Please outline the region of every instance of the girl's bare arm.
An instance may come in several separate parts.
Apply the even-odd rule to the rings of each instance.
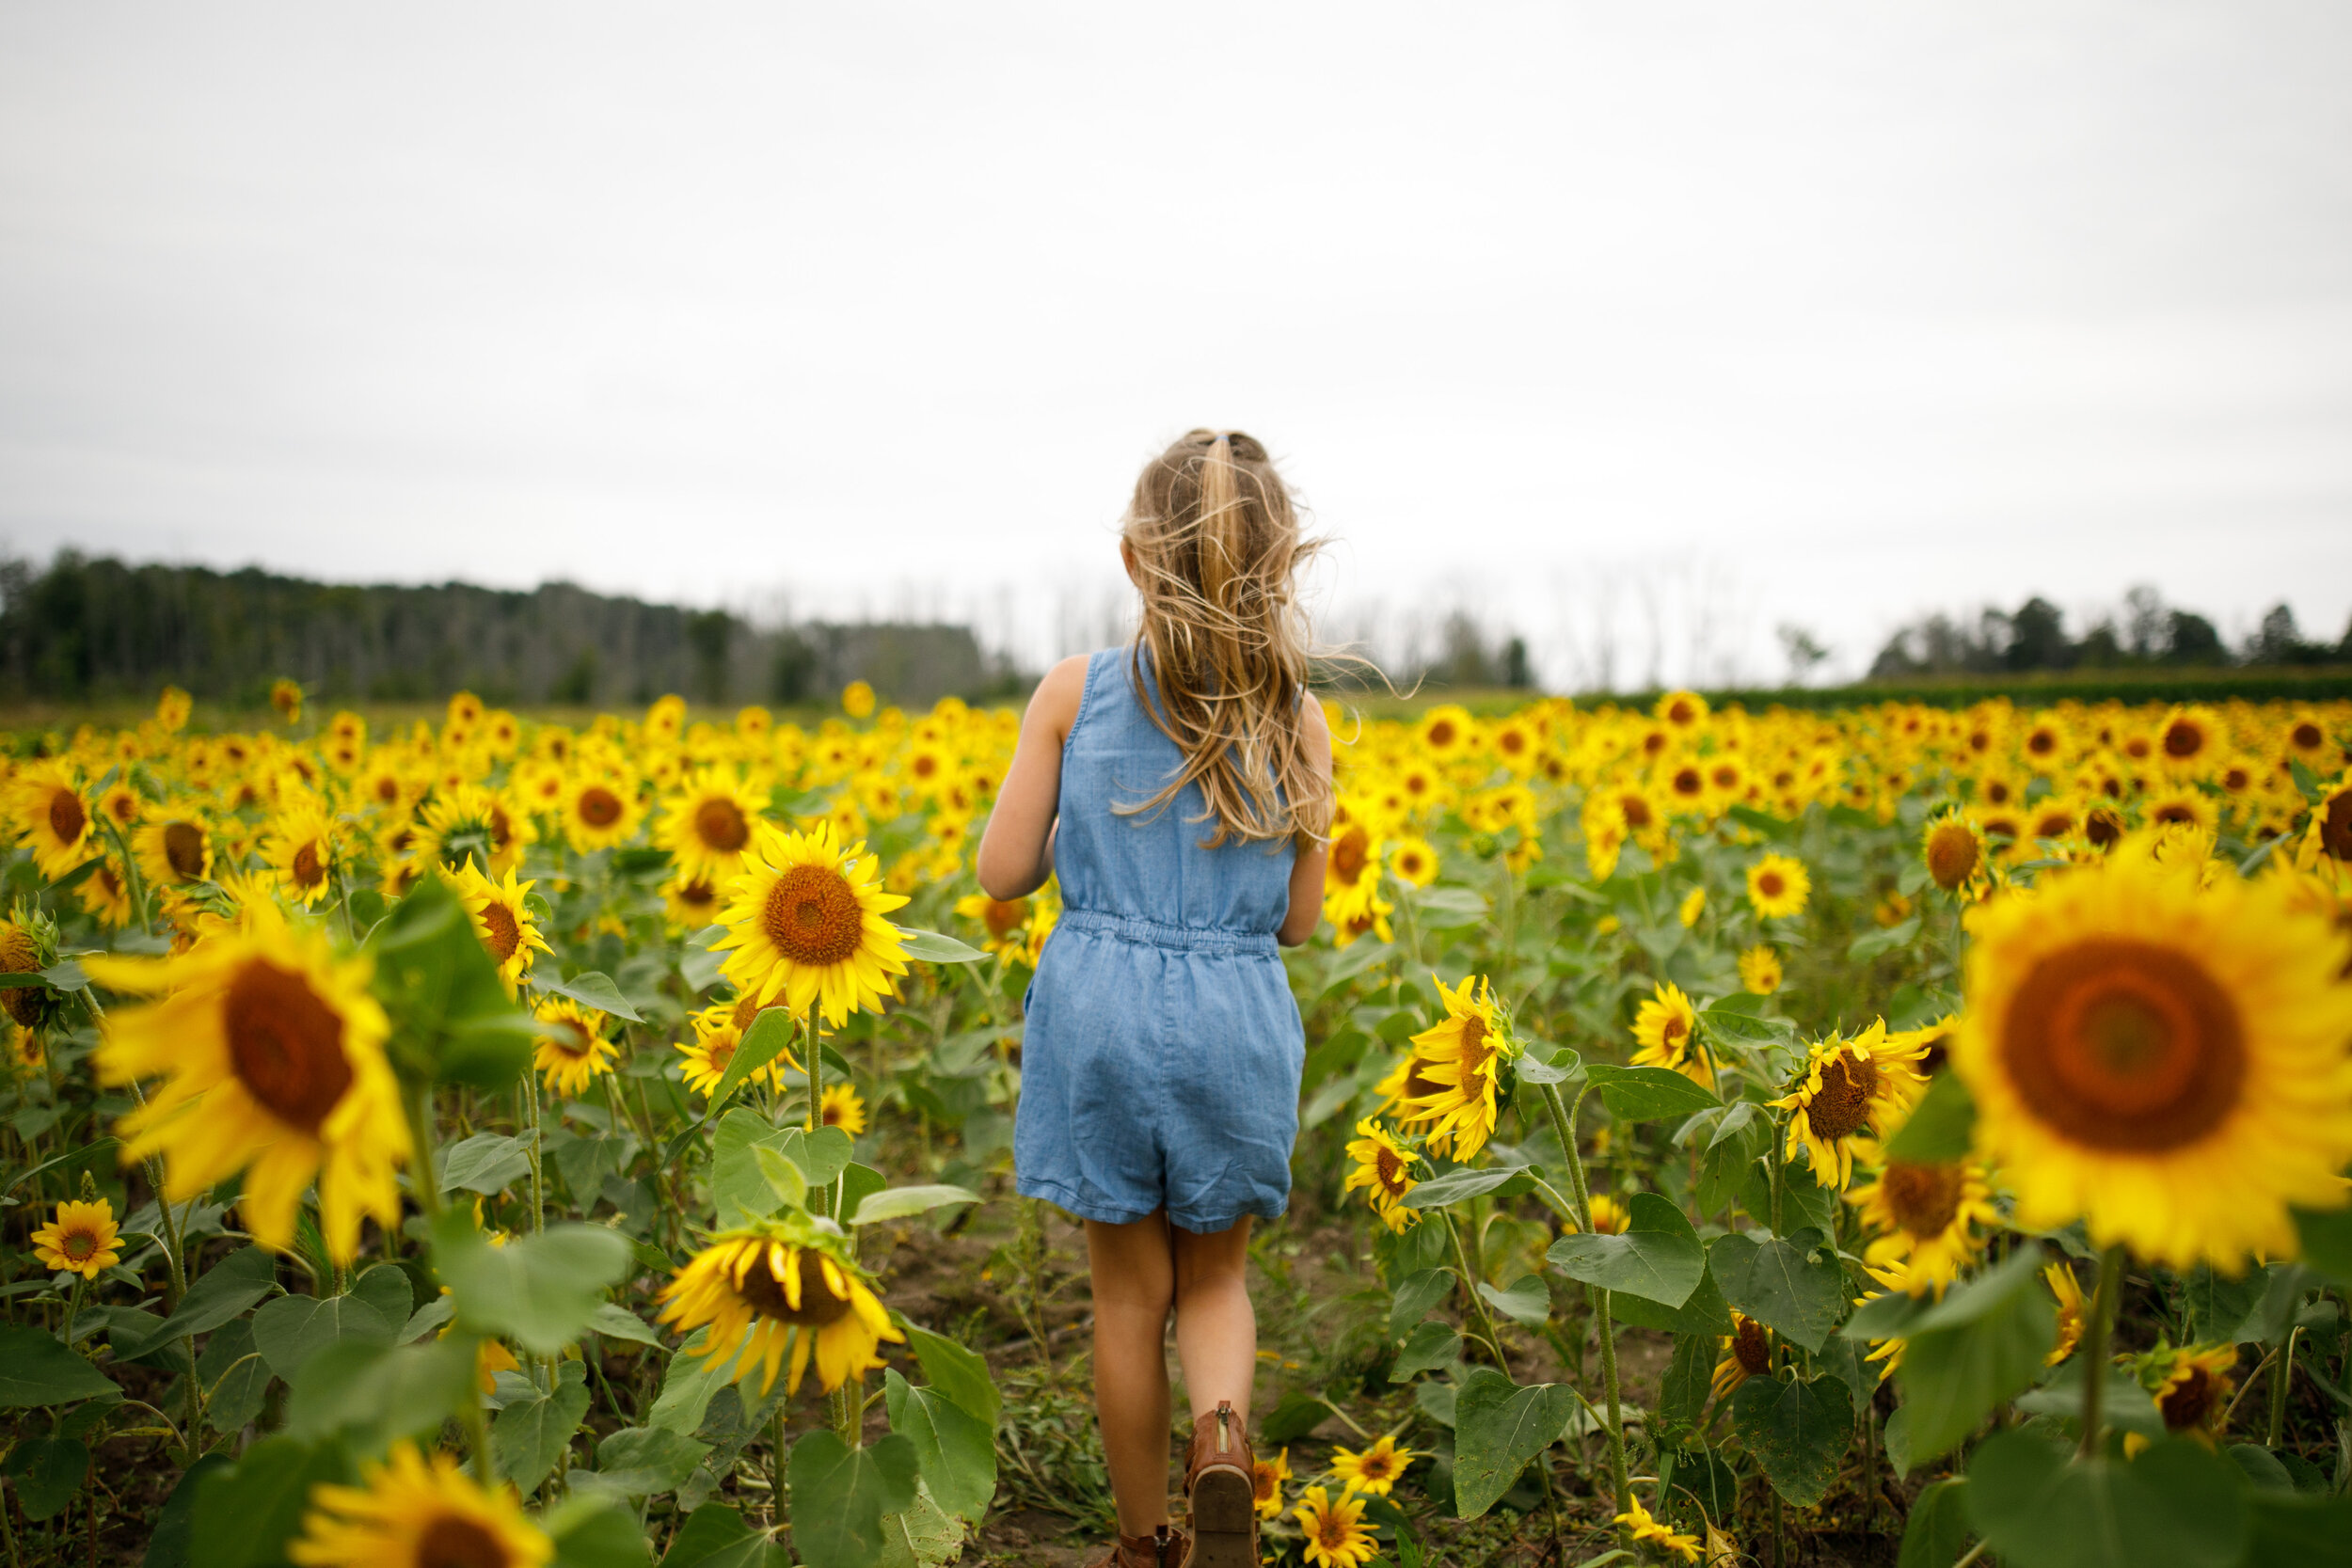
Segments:
[[[1041,680],[1027,706],[1014,755],[983,833],[976,862],[977,879],[988,896],[1007,901],[1025,896],[1042,886],[1052,873],[1052,837],[1057,819],[1062,746],[1077,715],[1084,689],[1088,658],[1075,655],[1057,663]]]
[[[1288,911],[1277,934],[1279,944],[1296,946],[1310,939],[1320,921],[1328,846],[1323,841],[1301,837],[1290,882]],[[1305,704],[1304,735],[1311,762],[1321,777],[1327,781],[1332,771],[1330,738],[1323,706],[1311,694]]]

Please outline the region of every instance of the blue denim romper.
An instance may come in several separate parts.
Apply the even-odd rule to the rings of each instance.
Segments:
[[[1112,803],[1140,804],[1181,767],[1181,752],[1137,702],[1125,648],[1090,656],[1079,710],[1063,749],[1055,864],[1064,906],[1028,990],[1014,1151],[1018,1190],[1089,1220],[1130,1224],[1164,1208],[1172,1223],[1195,1234],[1225,1230],[1243,1215],[1279,1216],[1287,1206],[1304,1050],[1303,1027],[1274,935],[1285,916],[1295,847],[1288,840],[1201,847],[1215,827],[1197,784],[1153,811],[1115,815]]]

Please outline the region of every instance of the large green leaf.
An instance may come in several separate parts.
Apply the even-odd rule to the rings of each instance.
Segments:
[[[797,1029],[789,1008],[776,1006],[756,1014],[718,1082],[709,1092],[707,1103],[713,1108],[724,1104],[737,1089],[755,1073],[766,1068],[791,1046]]]
[[[983,1358],[952,1339],[908,1323],[904,1329],[930,1387],[982,1422],[993,1434],[1001,1414],[1001,1400]]]
[[[1479,1367],[1459,1386],[1455,1408],[1454,1493],[1457,1514],[1465,1519],[1482,1516],[1510,1486],[1527,1465],[1560,1436],[1579,1402],[1566,1385],[1548,1384],[1518,1387],[1492,1368]]]
[[[1657,1303],[1669,1309],[1680,1308],[1696,1291],[1708,1266],[1707,1255],[1689,1222],[1673,1204],[1652,1194],[1639,1194],[1633,1200],[1629,1231],[1622,1234],[1570,1233],[1560,1238],[1547,1252],[1547,1259],[1571,1279]]]
[[[455,1305],[455,1322],[471,1332],[511,1338],[533,1354],[551,1354],[575,1341],[589,1325],[602,1301],[601,1292],[632,1273],[635,1256],[627,1237],[598,1226],[565,1223],[493,1248],[466,1214],[453,1210],[435,1227],[435,1264]]]
[[[2352,1568],[2352,1497],[2337,1495],[2283,1494],[2262,1490],[2249,1497],[2250,1530],[2244,1568]]]
[[[640,1527],[636,1511],[609,1492],[584,1491],[546,1511],[539,1521],[555,1546],[553,1568],[645,1568],[651,1547]]]
[[[2064,1448],[2027,1431],[1994,1433],[1972,1456],[1964,1498],[1969,1518],[2002,1561],[2019,1568],[2229,1568],[2239,1560],[2249,1532],[2247,1504],[2233,1465],[2191,1439],[2160,1441],[2128,1465],[2102,1458],[2074,1463]]]
[[[493,962],[473,931],[469,915],[448,881],[437,876],[423,876],[374,927],[365,944],[375,960],[374,991],[391,1016],[393,1047],[406,1069],[487,1090],[504,1090],[529,1070],[535,1027],[532,1018],[508,996]]]
[[[975,948],[960,941],[934,931],[901,927],[898,928],[907,958],[932,963],[970,963],[983,961],[988,956],[983,950]]]
[[[1939,1072],[1886,1148],[1886,1158],[1922,1164],[1949,1164],[1964,1160],[1970,1151],[1976,1112],[1972,1097],[1956,1072]]]
[[[1818,1351],[1848,1305],[1842,1270],[1834,1258],[1820,1255],[1825,1243],[1820,1232],[1806,1228],[1787,1239],[1769,1237],[1759,1242],[1753,1233],[1736,1232],[1716,1239],[1708,1252],[1708,1270],[1729,1304],[1808,1351]]]
[[[1961,1558],[1972,1534],[1965,1510],[1965,1477],[1933,1482],[1923,1489],[1914,1502],[1902,1538],[1897,1568],[1947,1568]]]
[[[1450,1323],[1433,1320],[1417,1324],[1409,1334],[1390,1370],[1389,1378],[1391,1383],[1406,1383],[1419,1373],[1450,1365],[1460,1355],[1461,1337]]]
[[[1617,1323],[1653,1328],[1681,1336],[1720,1337],[1732,1332],[1729,1308],[1709,1270],[1702,1275],[1697,1286],[1678,1307],[1669,1307],[1632,1294],[1612,1295],[1612,1311]],[[1630,1230],[1686,1236],[1696,1245],[1697,1233],[1677,1205],[1658,1194],[1637,1193],[1630,1201]]]
[[[1629,1122],[1681,1117],[1722,1104],[1716,1096],[1678,1072],[1657,1067],[1620,1067],[1588,1062],[1585,1069],[1594,1086],[1598,1089],[1615,1119]]]
[[[611,977],[601,972],[585,971],[569,977],[561,979],[534,974],[531,981],[536,990],[566,997],[588,1006],[633,1022],[644,1022],[640,1013],[627,999]]]
[[[1802,1508],[1813,1505],[1825,1494],[1852,1435],[1854,1420],[1850,1396],[1843,1383],[1824,1378],[1803,1382],[1752,1376],[1735,1391],[1732,1401],[1732,1425],[1780,1496]]]
[[[521,1496],[528,1498],[555,1468],[586,1413],[590,1401],[583,1363],[566,1360],[559,1364],[556,1387],[549,1393],[506,1405],[498,1415],[491,1431],[493,1457],[500,1475],[515,1485]]]
[[[230,1255],[195,1280],[169,1319],[136,1343],[126,1343],[120,1335],[112,1338],[117,1356],[131,1360],[167,1342],[211,1330],[244,1312],[274,1288],[276,1259],[259,1246],[248,1246]]]
[[[2028,1243],[1997,1267],[1955,1289],[1913,1325],[1898,1375],[1907,1412],[1910,1460],[1914,1465],[1948,1451],[1968,1437],[1990,1412],[2033,1385],[2056,1338],[2055,1305],[2037,1278],[2041,1249]]]
[[[934,1499],[946,1511],[977,1524],[984,1517],[995,1493],[996,1472],[993,1436],[985,1424],[933,1388],[913,1386],[894,1370],[885,1373],[885,1396],[891,1430],[910,1439],[915,1449],[921,1472]]]
[[[1551,1304],[1549,1287],[1539,1275],[1529,1275],[1518,1277],[1506,1289],[1500,1289],[1483,1280],[1478,1283],[1478,1292],[1496,1311],[1525,1327],[1539,1328],[1549,1321]]]
[[[2338,1287],[2352,1288],[2352,1206],[2323,1211],[2294,1210],[2294,1215],[2298,1232],[2303,1262],[2324,1275]]]
[[[917,1477],[915,1501],[909,1509],[883,1516],[883,1547],[874,1568],[943,1568],[958,1560],[966,1532],[964,1522],[943,1510],[931,1495],[925,1478]]]
[[[459,1142],[441,1151],[439,1182],[445,1191],[468,1191],[486,1196],[498,1193],[526,1177],[530,1169],[530,1142],[527,1137],[481,1132]]]
[[[258,1418],[274,1374],[255,1347],[250,1320],[232,1320],[213,1331],[195,1367],[203,1385],[208,1419],[216,1432],[236,1432]]]
[[[290,1384],[310,1357],[328,1347],[347,1340],[375,1346],[390,1346],[411,1311],[407,1282],[397,1269],[377,1268],[361,1276],[351,1292],[334,1297],[282,1296],[262,1306],[252,1318],[255,1347],[273,1371]]]
[[[1432,1209],[1493,1192],[1517,1179],[1525,1186],[1523,1167],[1497,1166],[1476,1167],[1464,1166],[1439,1174],[1416,1185],[1405,1199],[1406,1208]]]
[[[856,1205],[849,1224],[857,1227],[907,1217],[945,1206],[980,1202],[980,1196],[966,1188],[948,1184],[932,1184],[883,1190],[867,1196]]]
[[[1429,1311],[1452,1292],[1456,1279],[1450,1269],[1435,1268],[1418,1271],[1405,1277],[1392,1291],[1389,1323],[1390,1338],[1400,1339],[1425,1318]]]
[[[197,1497],[205,1481],[213,1475],[232,1468],[233,1461],[227,1455],[217,1452],[201,1455],[181,1475],[157,1516],[141,1562],[141,1568],[189,1568],[190,1542]]]
[[[348,1481],[350,1466],[339,1445],[329,1442],[311,1447],[280,1435],[262,1439],[247,1449],[232,1469],[209,1475],[197,1496],[188,1553],[189,1568],[246,1568],[281,1562],[288,1539],[299,1530],[313,1485]]]
[[[1718,1360],[1719,1340],[1712,1335],[1683,1334],[1676,1336],[1672,1358],[1661,1381],[1656,1417],[1664,1433],[1686,1433],[1695,1429],[1704,1418],[1711,1390],[1712,1373]]]
[[[709,1178],[714,1204],[723,1224],[745,1223],[764,1218],[788,1204],[803,1202],[809,1184],[799,1167],[783,1154],[787,1130],[772,1127],[764,1116],[743,1107],[727,1110],[713,1132]]]
[[[569,1480],[574,1486],[588,1483],[635,1498],[671,1492],[685,1482],[710,1449],[711,1445],[663,1428],[648,1426],[621,1429],[601,1438],[596,1449],[597,1468],[595,1472],[572,1471]]]
[[[829,1429],[808,1433],[793,1445],[787,1466],[794,1544],[808,1568],[868,1568],[882,1548],[882,1517],[908,1510],[914,1501],[920,1465],[913,1442],[895,1432],[870,1446],[851,1450]]]
[[[89,1469],[90,1450],[76,1437],[56,1435],[34,1435],[20,1439],[0,1469],[10,1480],[24,1516],[32,1521],[43,1521],[63,1511],[78,1493]]]
[[[56,1405],[92,1397],[119,1397],[116,1385],[88,1362],[43,1330],[26,1326],[0,1326],[0,1407]]]
[[[676,1532],[661,1560],[661,1568],[788,1568],[789,1556],[763,1532],[756,1532],[745,1524],[736,1507],[715,1502],[697,1507]]]
[[[735,1356],[724,1353],[707,1356],[699,1352],[707,1340],[707,1329],[699,1328],[669,1358],[661,1388],[645,1418],[648,1423],[690,1437],[701,1428],[712,1399],[726,1383]]]
[[[307,1443],[339,1435],[355,1458],[373,1459],[396,1440],[436,1433],[476,1396],[478,1373],[472,1341],[455,1338],[401,1347],[346,1338],[308,1356],[291,1384],[285,1417],[285,1434]]]

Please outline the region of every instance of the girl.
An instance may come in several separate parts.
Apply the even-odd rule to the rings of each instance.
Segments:
[[[1057,872],[1064,907],[1028,992],[1015,1151],[1017,1186],[1084,1219],[1092,1282],[1097,1414],[1119,1513],[1120,1540],[1095,1568],[1255,1568],[1254,1476],[1246,1429],[1257,1350],[1244,1272],[1249,1219],[1285,1212],[1303,1052],[1303,1027],[1276,946],[1304,942],[1319,918],[1332,797],[1329,736],[1320,705],[1307,694],[1308,637],[1292,579],[1308,553],[1289,498],[1263,448],[1248,435],[1193,430],[1144,468],[1121,531],[1121,559],[1142,599],[1134,643],[1061,661],[1038,687],[977,858],[979,884],[995,899],[1024,897]],[[1169,1394],[1163,1344],[1171,1309],[1194,1424],[1185,1478],[1191,1532],[1168,1522]]]

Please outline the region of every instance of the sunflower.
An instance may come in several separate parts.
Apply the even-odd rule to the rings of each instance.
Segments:
[[[836,1127],[853,1138],[866,1132],[868,1124],[866,1107],[853,1086],[846,1083],[827,1085],[822,1089],[820,1120],[824,1126]]]
[[[384,1464],[364,1465],[361,1486],[314,1485],[302,1536],[287,1544],[286,1556],[301,1568],[539,1568],[553,1557],[553,1544],[539,1527],[524,1515],[511,1485],[485,1489],[449,1454],[437,1452],[425,1460],[411,1443],[396,1443]]]
[[[692,1019],[695,1039],[691,1045],[680,1041],[675,1046],[684,1059],[680,1065],[688,1086],[707,1096],[716,1089],[740,1044],[743,1031],[724,1016],[713,1018],[711,1012],[732,1009],[709,1009]],[[781,1090],[784,1082],[782,1073],[787,1067],[797,1071],[797,1060],[787,1049],[767,1067],[750,1075],[755,1079],[764,1078],[771,1090]]]
[[[491,958],[510,997],[515,996],[537,952],[551,952],[525,901],[535,882],[517,882],[514,871],[508,870],[502,882],[495,881],[469,860],[447,876],[471,918],[475,933]]]
[[[277,878],[277,884],[287,898],[310,909],[327,893],[338,860],[332,822],[325,811],[314,803],[307,802],[293,806],[274,821],[264,841],[263,859]]]
[[[795,1393],[813,1360],[821,1388],[830,1393],[847,1379],[882,1366],[879,1341],[903,1342],[904,1337],[852,1265],[788,1232],[787,1222],[721,1232],[678,1272],[659,1298],[668,1304],[658,1319],[682,1334],[707,1323],[710,1331],[698,1354],[736,1364],[728,1381],[739,1382],[758,1366],[763,1397],[772,1387],[788,1347],[790,1355],[787,1393]]]
[[[1323,1485],[1308,1487],[1293,1512],[1305,1535],[1304,1558],[1312,1568],[1360,1568],[1378,1553],[1374,1532],[1361,1522],[1367,1499],[1345,1492],[1335,1502]]]
[[[847,683],[840,695],[840,706],[850,719],[862,721],[872,717],[877,705],[877,697],[874,688],[862,678]]]
[[[15,776],[10,784],[15,827],[24,838],[43,877],[53,881],[62,879],[89,858],[96,818],[64,764],[52,761],[32,764]]]
[[[401,1213],[394,1172],[412,1148],[396,1080],[383,1050],[389,1023],[369,990],[373,960],[364,954],[338,959],[322,930],[293,926],[273,903],[247,907],[241,927],[212,936],[183,955],[160,960],[90,956],[81,960],[94,980],[118,991],[163,995],[164,1000],[110,1013],[95,1060],[101,1082],[118,1085],[162,1074],[169,1081],[120,1123],[127,1161],[161,1153],[167,1165],[166,1199],[174,1203],[200,1195],[239,1170],[246,1171],[239,1206],[256,1241],[281,1251],[291,1247],[303,1190],[316,1179],[322,1231],[333,1260],[345,1263],[356,1254],[361,1215],[395,1226]]]
[[[2205,705],[2174,705],[2157,728],[2156,755],[2161,767],[2177,777],[2192,777],[2205,770],[2218,752],[2225,733],[2217,714]]]
[[[290,679],[281,678],[273,683],[269,695],[270,703],[287,724],[298,722],[301,715],[304,693],[300,685]]]
[[[106,927],[119,928],[129,924],[134,917],[128,881],[113,861],[102,857],[92,873],[76,885],[74,892],[83,910]]]
[[[56,963],[56,926],[45,916],[20,909],[21,920],[0,919],[0,973],[14,974],[36,974]],[[64,1005],[64,994],[44,983],[0,990],[0,1011],[23,1030],[42,1032],[53,1022]]]
[[[418,815],[411,855],[453,868],[469,864],[493,876],[510,873],[520,864],[527,845],[537,838],[528,816],[510,810],[495,794],[479,786],[468,784],[436,793]]]
[[[1797,915],[1806,907],[1810,890],[1809,873],[1803,863],[1790,857],[1771,852],[1749,867],[1746,879],[1749,900],[1759,920]]]
[[[876,1007],[895,990],[894,977],[907,971],[902,937],[884,915],[909,899],[882,890],[877,857],[866,854],[862,841],[842,848],[825,821],[807,832],[788,832],[762,823],[754,844],[754,868],[734,881],[722,921],[729,932],[713,947],[735,950],[722,971],[741,991],[763,1004],[783,996],[797,1015],[816,1006],[827,1022],[838,1027],[853,1010]]]
[[[1401,881],[1418,887],[1426,887],[1435,881],[1439,870],[1439,857],[1432,845],[1420,836],[1407,836],[1399,840],[1389,852],[1388,868]]]
[[[1923,1164],[1890,1159],[1871,1185],[1846,1195],[1874,1235],[1865,1253],[1865,1260],[1879,1282],[1913,1294],[1941,1296],[1983,1247],[1975,1227],[1997,1227],[1999,1221],[1984,1169],[1971,1163]]]
[[[2072,1267],[2063,1260],[2047,1265],[2042,1272],[2057,1302],[2057,1341],[2045,1358],[2045,1366],[2055,1367],[2072,1355],[2078,1345],[2087,1316],[2085,1301]]]
[[[1609,1194],[1595,1194],[1589,1198],[1594,1234],[1624,1234],[1629,1230],[1630,1215],[1629,1208]],[[1572,1215],[1562,1220],[1564,1228],[1570,1231],[1578,1230],[1579,1225]]]
[[[1659,981],[1651,997],[1639,1004],[1632,1032],[1640,1048],[1631,1058],[1633,1065],[1662,1067],[1682,1074],[1711,1092],[1714,1081],[1713,1066],[1695,1037],[1695,1008],[1688,996],[1672,982]]]
[[[2189,1436],[2210,1447],[2224,1426],[2239,1353],[2236,1344],[2173,1346],[2161,1338],[2155,1347],[2129,1359],[2140,1385],[2152,1395],[2169,1434]],[[2144,1436],[2136,1445],[2126,1438],[2127,1453],[2147,1446]]]
[[[1259,1517],[1268,1520],[1279,1518],[1282,1512],[1282,1486],[1292,1476],[1285,1447],[1272,1458],[1257,1458],[1253,1460],[1254,1510]]]
[[[1777,991],[1783,981],[1782,964],[1776,950],[1769,944],[1758,943],[1742,951],[1738,958],[1738,971],[1744,990],[1753,994],[1770,995]]]
[[[2233,1272],[2251,1254],[2293,1257],[2297,1238],[2287,1206],[2342,1207],[2346,1191],[2338,1175],[2352,1155],[2352,989],[2339,983],[2347,943],[2326,918],[2298,906],[2286,879],[2219,877],[2202,890],[2137,847],[2121,847],[2105,862],[2046,879],[2031,897],[2003,897],[1972,913],[1965,975],[1966,1009],[1951,1054],[1977,1104],[1979,1148],[2017,1193],[2017,1221],[2029,1229],[2055,1228],[2083,1215],[2097,1244],[2126,1242],[2144,1257],[2185,1270],[2200,1259]]]
[[[644,813],[633,784],[626,779],[598,774],[565,781],[561,802],[561,816],[566,840],[575,852],[583,854],[618,846],[633,836]]]
[[[1353,900],[1359,902],[1378,883],[1384,846],[1362,821],[1356,821],[1338,829],[1327,848],[1326,878],[1327,904],[1336,908],[1345,907]]]
[[[1707,895],[1704,886],[1694,886],[1679,904],[1677,913],[1678,922],[1686,928],[1694,927],[1703,915],[1707,902]]]
[[[1386,1497],[1412,1462],[1421,1455],[1408,1449],[1399,1447],[1391,1435],[1383,1435],[1359,1452],[1334,1447],[1329,1459],[1329,1471],[1343,1482],[1344,1491]]]
[[[2352,770],[2348,770],[2325,791],[2310,810],[2308,826],[2296,850],[2297,867],[2306,870],[2313,869],[2323,855],[2340,868],[2352,866]]]
[[[1358,1138],[1346,1145],[1346,1154],[1355,1164],[1343,1191],[1365,1190],[1369,1204],[1393,1233],[1403,1233],[1418,1220],[1418,1213],[1406,1206],[1404,1200],[1419,1182],[1413,1173],[1416,1157],[1375,1118],[1365,1118],[1357,1124]]]
[[[1697,1537],[1677,1531],[1659,1522],[1639,1500],[1629,1500],[1629,1511],[1614,1516],[1613,1522],[1629,1528],[1632,1540],[1656,1549],[1661,1556],[1670,1553],[1677,1554],[1687,1562],[1695,1563],[1700,1560],[1700,1542]]]
[[[997,900],[982,893],[960,897],[953,909],[958,916],[979,921],[987,932],[982,944],[986,951],[1019,956],[1027,952],[1026,926],[1030,910],[1029,899]]]
[[[1474,742],[1477,723],[1466,709],[1457,705],[1447,704],[1435,706],[1424,715],[1419,724],[1419,740],[1423,751],[1441,765],[1454,760],[1464,754]]]
[[[1943,891],[1967,897],[1982,885],[1987,855],[1982,832],[1973,816],[1954,807],[1931,818],[1923,832],[1922,850],[1931,881]]]
[[[604,1034],[608,1022],[606,1014],[562,996],[547,996],[538,1003],[532,1013],[541,1027],[533,1056],[533,1065],[541,1071],[549,1089],[571,1099],[585,1094],[595,1076],[611,1073],[617,1051]]]
[[[1834,1036],[1815,1045],[1788,1095],[1769,1104],[1794,1112],[1788,1122],[1786,1157],[1792,1164],[1801,1148],[1808,1152],[1818,1184],[1843,1190],[1851,1181],[1852,1140],[1858,1135],[1883,1136],[1924,1089],[1926,1080],[1915,1069],[1925,1046],[1888,1035],[1883,1021],[1875,1021],[1869,1028],[1851,1038]]]
[[[117,830],[127,834],[136,824],[144,811],[144,803],[137,791],[125,783],[118,782],[101,792],[97,804],[98,815],[114,824]]]
[[[156,713],[156,721],[167,734],[174,734],[184,728],[191,715],[192,700],[185,690],[167,685],[160,694]]]
[[[1428,1029],[1410,1037],[1418,1076],[1430,1086],[1428,1091],[1408,1100],[1401,1120],[1433,1122],[1427,1140],[1431,1148],[1458,1161],[1469,1161],[1492,1134],[1498,1117],[1497,1088],[1502,1063],[1518,1054],[1518,1047],[1484,977],[1472,975],[1453,990],[1435,980],[1447,1015]]]
[[[50,1223],[33,1231],[30,1238],[37,1260],[44,1269],[79,1274],[86,1280],[94,1281],[103,1271],[121,1261],[117,1227],[110,1202],[102,1196],[94,1201],[60,1201]]]
[[[1765,1375],[1772,1367],[1772,1348],[1768,1329],[1734,1307],[1731,1311],[1733,1333],[1720,1341],[1721,1357],[1713,1372],[1709,1390],[1718,1399],[1726,1398],[1741,1384],[1751,1377]]]
[[[1676,690],[1665,693],[1658,699],[1654,711],[1657,720],[1674,731],[1688,734],[1695,732],[1708,720],[1709,709],[1707,701],[1697,693],[1690,690]]]

